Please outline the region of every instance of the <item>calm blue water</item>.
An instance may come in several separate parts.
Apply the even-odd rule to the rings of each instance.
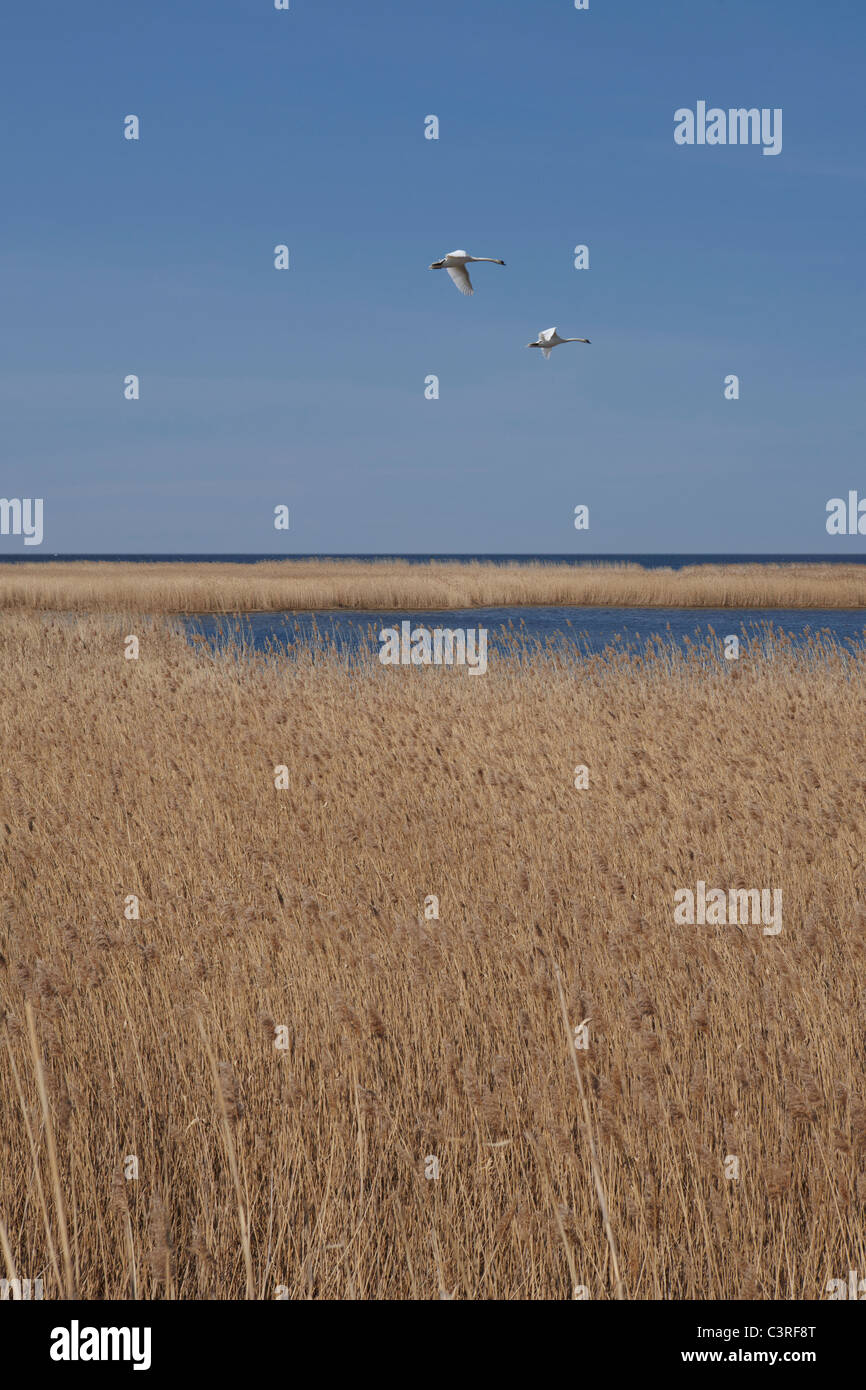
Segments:
[[[636,563],[648,568],[668,567],[674,569],[699,564],[795,563],[866,564],[866,551],[846,553],[835,550],[831,553],[789,554],[489,554],[340,554],[222,554],[170,553],[132,554],[113,553],[95,554],[0,553],[0,563],[46,563],[59,560],[120,561],[139,563],[181,562],[254,564],[264,560],[307,559],[347,559],[359,561],[398,559],[410,563],[425,564],[431,561],[479,561],[498,564],[539,562],[564,565]]]
[[[548,606],[515,608],[501,607],[454,610],[374,612],[260,613],[228,617],[221,615],[198,615],[183,619],[188,634],[202,634],[215,648],[238,637],[257,651],[309,642],[317,637],[333,643],[340,652],[353,652],[371,639],[378,649],[378,634],[382,627],[398,627],[408,617],[414,626],[488,629],[488,648],[491,653],[513,649],[514,642],[537,641],[559,647],[565,644],[586,653],[598,652],[614,642],[639,650],[654,636],[683,647],[686,638],[696,643],[713,628],[718,640],[734,633],[742,639],[766,636],[769,625],[801,642],[805,635],[830,635],[841,643],[862,646],[866,637],[866,610],[658,609]]]
[[[340,651],[353,651],[370,637],[378,644],[378,631],[384,626],[398,626],[407,617],[417,626],[474,628],[487,627],[490,652],[512,647],[515,639],[573,645],[586,652],[599,652],[614,641],[640,648],[654,635],[681,646],[686,638],[697,642],[712,627],[719,638],[732,633],[748,637],[765,633],[769,624],[799,640],[807,634],[825,633],[842,643],[863,644],[866,633],[866,610],[760,610],[658,609],[544,606],[440,611],[274,613],[242,615],[238,620],[212,615],[184,618],[188,633],[200,633],[216,644],[231,631],[258,650],[309,642],[315,635],[333,641]],[[789,554],[421,554],[343,555],[231,554],[0,554],[0,564],[51,562],[55,560],[122,561],[143,563],[180,562],[254,564],[264,560],[301,559],[401,560],[418,565],[432,561],[480,561],[498,565],[533,562],[571,566],[587,564],[637,563],[649,569],[707,564],[802,563],[866,564],[866,553],[833,553]]]

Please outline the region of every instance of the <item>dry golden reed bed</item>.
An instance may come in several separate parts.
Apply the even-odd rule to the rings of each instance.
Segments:
[[[637,564],[588,564],[578,567],[538,563],[499,565],[477,562],[433,562],[419,566],[403,561],[286,560],[261,562],[251,565],[216,562],[179,563],[57,562],[0,566],[0,609],[174,613],[344,609],[455,609],[484,606],[535,605],[579,605],[665,607],[857,608],[866,606],[866,566],[797,563],[793,564],[695,565],[680,570],[644,568]]]
[[[622,1293],[629,1298],[822,1297],[828,1280],[866,1269],[866,947],[866,786],[859,738],[866,719],[865,660],[777,647],[714,666],[706,655],[492,660],[484,680],[453,671],[286,657],[246,663],[196,650],[157,624],[7,614],[0,623],[4,768],[0,798],[0,1256],[11,1274],[44,1280],[46,1297],[275,1298],[282,1286],[291,1298],[570,1298],[580,1284],[597,1300]],[[673,926],[674,890],[697,883],[783,888],[783,929]],[[569,1031],[588,1017],[589,1051],[572,1051]],[[592,1147],[611,1225],[607,1239],[592,1170]],[[419,921],[427,894],[439,895],[440,920]],[[140,660],[123,660],[123,636],[140,634]],[[590,790],[573,789],[578,763],[589,766]],[[724,1179],[726,1155],[740,1157],[740,1180]],[[123,916],[128,894],[140,897],[140,921]],[[289,767],[290,789],[274,790],[276,765]],[[121,1164],[134,1154],[139,1179],[126,1180]],[[440,1179],[424,1177],[428,1156],[439,1158]]]

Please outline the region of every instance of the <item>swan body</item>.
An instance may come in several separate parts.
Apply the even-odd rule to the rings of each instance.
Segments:
[[[493,258],[476,257],[469,255],[465,250],[459,249],[449,253],[440,260],[431,264],[430,269],[446,269],[451,279],[459,291],[465,295],[472,295],[474,291],[466,267],[468,263],[475,263],[484,261],[505,266],[504,260]]]
[[[564,338],[559,336],[557,329],[553,327],[539,332],[537,341],[527,344],[528,347],[540,348],[545,359],[549,359],[552,348],[563,343],[573,342],[590,343],[590,340],[582,338]]]

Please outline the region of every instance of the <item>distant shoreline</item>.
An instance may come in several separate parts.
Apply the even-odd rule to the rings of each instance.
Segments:
[[[501,607],[551,607],[793,609],[866,609],[866,565],[853,561],[840,563],[822,560],[702,562],[680,566],[643,566],[635,561],[567,564],[541,560],[508,562],[439,560],[287,559],[249,563],[222,560],[178,561],[43,560],[0,565],[0,610],[166,614],[213,614],[328,611],[428,611]]]
[[[683,552],[611,552],[607,553],[539,552],[392,552],[370,553],[348,552],[273,553],[225,552],[147,552],[123,554],[116,552],[53,553],[18,550],[0,553],[0,565],[75,563],[190,564],[226,564],[252,566],[264,563],[351,562],[367,565],[386,563],[404,563],[415,566],[476,563],[499,567],[511,565],[553,565],[561,567],[640,565],[645,568],[680,568],[704,565],[770,565],[781,564],[866,565],[866,552],[721,552],[705,553]]]

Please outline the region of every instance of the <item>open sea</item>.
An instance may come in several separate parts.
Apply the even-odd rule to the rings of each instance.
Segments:
[[[762,554],[733,553],[729,554],[539,554],[522,553],[500,554],[407,554],[396,552],[377,554],[305,554],[161,553],[139,554],[103,553],[60,554],[42,553],[38,555],[17,551],[13,554],[0,554],[0,563],[46,563],[58,561],[109,561],[135,563],[185,562],[254,564],[262,561],[345,559],[370,562],[393,559],[422,565],[434,561],[477,561],[501,565],[512,563],[537,563],[571,565],[636,563],[649,568],[679,568],[700,564],[776,564],[781,563],[866,564],[866,553]]]

